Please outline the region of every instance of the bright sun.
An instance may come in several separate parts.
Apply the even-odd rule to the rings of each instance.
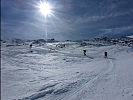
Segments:
[[[41,14],[45,16],[45,17],[50,15],[52,13],[51,8],[51,6],[46,2],[44,2],[40,4],[39,7]]]

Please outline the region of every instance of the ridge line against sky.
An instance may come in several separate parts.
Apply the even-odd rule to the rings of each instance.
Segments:
[[[54,38],[59,40],[70,39],[87,39],[105,35],[108,36],[114,36],[129,35],[127,34],[133,35],[133,0],[77,0],[48,0],[48,2],[52,5],[53,9],[52,9],[54,13],[52,14],[55,15],[48,18],[47,17],[47,22],[44,22],[44,18],[41,15],[38,8],[36,7],[39,2],[39,0],[1,0],[1,35],[3,39],[19,38],[24,39],[34,39],[45,38],[45,28],[47,24],[48,36],[48,38]]]

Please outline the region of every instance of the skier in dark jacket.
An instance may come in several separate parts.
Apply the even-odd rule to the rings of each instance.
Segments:
[[[30,50],[32,48],[32,44],[30,44]]]
[[[107,58],[107,52],[104,52],[105,58]]]
[[[32,47],[32,44],[30,44],[30,48],[30,52],[34,52],[31,50]]]
[[[85,57],[86,55],[86,50],[83,50],[84,54]]]

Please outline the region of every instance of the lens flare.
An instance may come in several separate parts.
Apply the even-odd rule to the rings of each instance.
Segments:
[[[42,2],[44,3],[40,3],[39,7],[41,14],[45,16],[46,17],[50,15],[51,15],[52,12],[50,4],[46,2]]]

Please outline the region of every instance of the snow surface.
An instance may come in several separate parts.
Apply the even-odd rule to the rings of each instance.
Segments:
[[[126,37],[133,38],[133,35],[129,36]]]
[[[33,45],[32,51],[31,53],[28,45],[18,46],[11,46],[5,47],[7,46],[2,45],[1,52],[2,53],[1,58],[1,96],[1,100],[133,100],[133,48],[131,47],[115,45],[109,46],[81,46],[77,43],[68,42],[64,48],[59,48],[53,43],[42,46]],[[108,51],[108,58],[104,58],[104,51]],[[82,55],[85,48],[87,51],[87,56]]]

